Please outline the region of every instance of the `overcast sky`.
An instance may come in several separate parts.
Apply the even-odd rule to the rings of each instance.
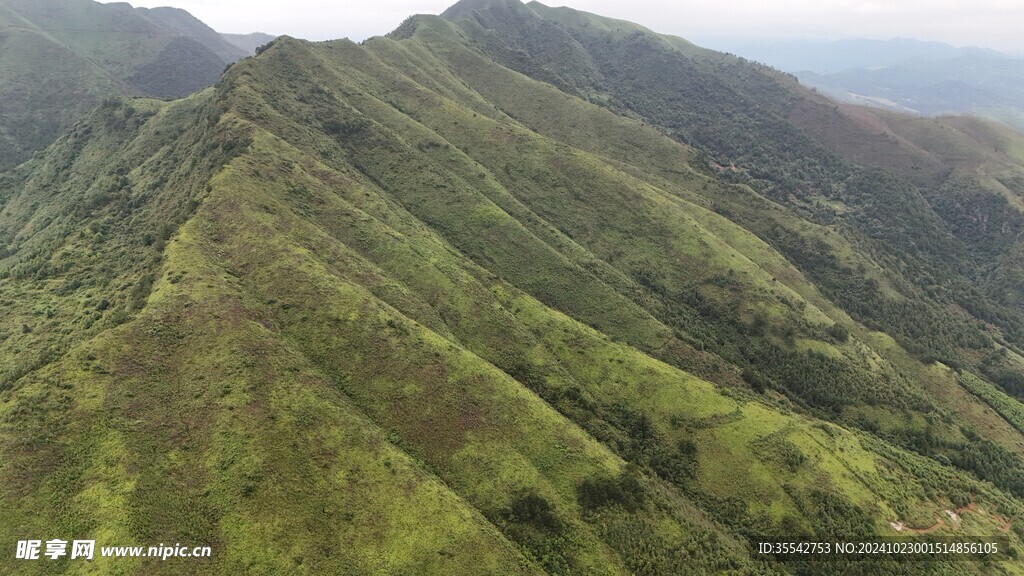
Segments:
[[[1024,53],[1024,0],[674,0],[550,0],[547,5],[562,5],[636,22],[660,32],[678,35],[700,43],[713,44],[720,38],[742,38],[831,39],[862,37],[885,39],[899,37],[942,41],[956,45],[973,45]],[[456,0],[129,0],[133,5],[150,7],[171,5],[185,9],[219,31],[226,32],[260,31],[317,40],[345,37],[357,40],[391,31],[407,16],[417,13],[438,14]]]

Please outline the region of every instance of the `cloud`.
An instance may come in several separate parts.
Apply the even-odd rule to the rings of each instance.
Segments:
[[[579,9],[636,21],[658,31],[695,39],[716,37],[837,39],[847,37],[891,38],[900,37],[942,41],[958,45],[976,45],[1016,51],[1024,50],[1024,37],[1021,33],[1021,24],[1024,20],[1024,3],[1019,0],[737,0],[685,0],[669,3],[640,0],[625,2],[609,0],[565,0],[566,4]]]
[[[1024,52],[1024,36],[1020,33],[1024,15],[1024,2],[1016,0],[680,0],[672,2],[649,0],[550,0],[549,5],[561,5],[637,22],[660,32],[675,34],[695,40],[716,37],[751,38],[817,38],[867,37],[878,38],[902,37],[944,41],[958,45],[969,44]],[[173,5],[187,10],[216,29],[225,32],[261,31],[318,40],[345,37],[359,40],[391,31],[408,16],[417,13],[439,14],[455,0],[137,0],[132,4],[144,6]]]

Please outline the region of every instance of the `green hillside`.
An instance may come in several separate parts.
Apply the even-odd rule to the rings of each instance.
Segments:
[[[0,0],[0,169],[6,169],[28,158],[33,152],[44,148],[107,96],[147,96],[176,99],[215,83],[226,64],[246,56],[247,52],[232,44],[185,11],[167,8],[136,9],[125,3],[102,4],[89,0]]]
[[[95,538],[98,545],[209,544],[211,559],[0,560],[0,572],[18,574],[1017,574],[1024,535],[1024,380],[1015,231],[1024,145],[1017,135],[972,119],[924,121],[835,106],[775,72],[619,21],[512,0],[463,1],[440,16],[414,16],[388,37],[313,43],[282,37],[259,54],[230,65],[216,86],[172,102],[142,98],[108,99],[46,150],[0,179],[0,551],[26,538]],[[1010,550],[1002,560],[923,562],[829,556],[801,562],[757,554],[761,541],[854,541],[937,537],[1003,537]],[[870,154],[876,143],[900,154]]]

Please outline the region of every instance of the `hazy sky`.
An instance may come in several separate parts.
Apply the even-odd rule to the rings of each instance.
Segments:
[[[550,0],[547,5],[563,5],[600,14],[634,21],[660,32],[679,35],[698,42],[719,38],[790,38],[835,39],[846,37],[892,38],[901,37],[943,41],[956,45],[973,45],[1024,53],[1024,0],[684,0],[668,1],[646,0]],[[261,31],[316,40],[346,37],[357,40],[391,31],[407,16],[417,13],[438,14],[456,0],[132,0],[132,5],[149,7],[170,5],[183,8],[221,32]]]

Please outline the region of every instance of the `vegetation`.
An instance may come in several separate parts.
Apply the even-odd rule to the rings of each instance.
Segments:
[[[973,185],[864,162],[790,121],[790,107],[821,104],[786,76],[618,21],[511,0],[462,1],[440,17],[413,17],[388,38],[316,44],[281,37],[226,70],[216,86],[175,102],[110,98],[37,157],[0,177],[0,461],[0,549],[30,535],[97,537],[114,543],[193,542],[215,547],[203,565],[146,559],[0,564],[6,574],[100,569],[152,575],[197,570],[217,574],[613,574],[1020,573],[1015,563],[851,561],[840,557],[798,562],[756,554],[757,541],[863,539],[898,535],[893,525],[928,528],[948,510],[973,505],[963,524],[943,523],[938,535],[1004,535],[1015,551],[1022,546],[1024,444],[1017,384],[1021,368],[1013,291],[967,261],[982,251],[1012,263],[1017,244],[996,233],[978,238],[976,222],[939,200],[942,189],[1006,199],[979,203],[980,215],[1017,206],[1012,176],[1023,164],[1005,134],[961,125],[956,132],[1001,143],[1000,162],[954,170]],[[943,150],[922,145],[938,164],[952,163]]]

